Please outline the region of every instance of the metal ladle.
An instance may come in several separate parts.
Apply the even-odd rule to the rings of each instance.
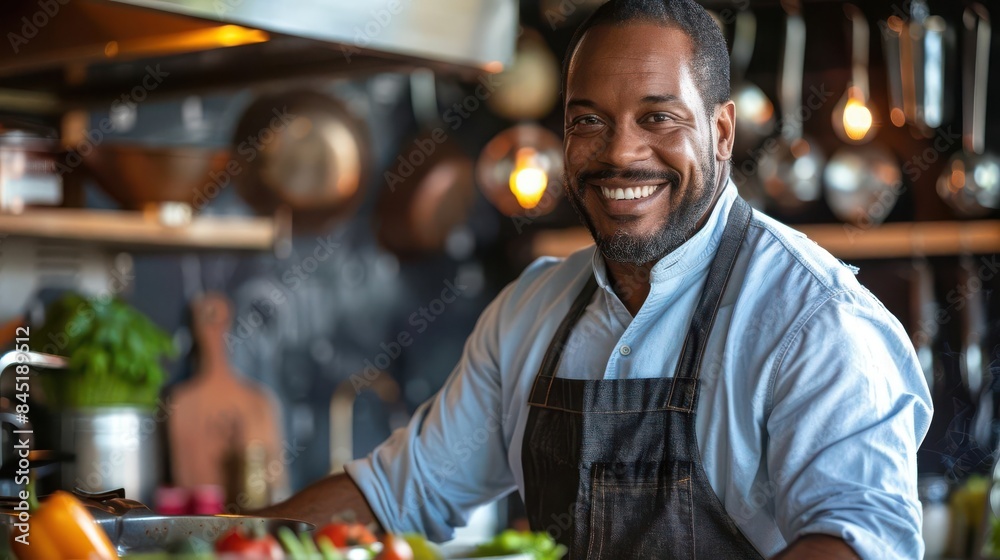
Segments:
[[[852,28],[852,79],[847,89],[835,108],[832,116],[834,130],[840,138],[846,142],[857,144],[866,143],[874,137],[876,129],[874,125],[875,116],[870,101],[869,74],[869,47],[870,29],[864,14],[854,4],[845,4],[843,8]]]
[[[931,137],[937,128],[943,125],[949,113],[946,63],[951,46],[950,32],[946,20],[940,16],[931,15],[926,0],[911,0],[908,18],[904,24],[897,16],[891,16],[887,21],[887,38],[896,38],[900,73],[900,98],[893,101],[893,108],[902,112],[889,115],[898,127],[905,122],[910,123],[918,133],[925,137]],[[895,102],[901,100],[901,106]]]
[[[802,93],[805,52],[806,27],[796,2],[787,2],[786,35],[780,87],[780,103],[782,111],[782,134],[775,145],[764,151],[758,165],[758,171],[764,192],[777,210],[786,213],[794,213],[805,209],[820,198],[822,173],[825,158],[817,142],[803,135]]]
[[[826,200],[834,214],[841,220],[864,226],[878,225],[888,215],[898,198],[893,191],[901,184],[902,175],[896,158],[884,148],[877,146],[862,147],[850,145],[837,149],[824,170],[824,181]],[[868,62],[870,29],[862,11],[852,4],[845,4],[844,10],[852,25],[852,81],[833,114],[833,127],[843,140],[856,144],[865,143],[872,139],[875,129],[869,104]],[[858,118],[844,113],[848,111],[864,116],[867,110],[867,131],[863,127],[865,123],[858,123]]]
[[[734,146],[734,152],[739,156],[750,153],[760,145],[762,141],[773,133],[775,126],[775,112],[773,104],[760,87],[746,79],[746,72],[754,52],[757,25],[755,15],[749,11],[741,11],[736,16],[731,61],[733,82],[736,84],[732,89],[731,97],[735,103],[736,115],[736,132]]]
[[[992,153],[985,151],[986,92],[991,34],[991,28],[988,11],[978,2],[966,9],[963,19],[966,28],[963,85],[963,150],[953,156],[936,182],[938,194],[961,216],[972,217],[981,217],[1000,207],[1000,160]]]

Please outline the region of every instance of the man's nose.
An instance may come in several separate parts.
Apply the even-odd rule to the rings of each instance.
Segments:
[[[611,127],[602,137],[603,149],[599,150],[597,156],[598,161],[612,167],[625,168],[635,163],[647,160],[651,155],[652,151],[640,127],[628,124]]]

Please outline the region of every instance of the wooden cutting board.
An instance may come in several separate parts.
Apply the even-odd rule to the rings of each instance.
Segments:
[[[175,386],[167,397],[170,452],[173,481],[176,486],[189,487],[205,484],[227,486],[226,460],[231,453],[244,451],[251,442],[260,442],[267,451],[267,480],[271,489],[272,499],[283,494],[287,486],[287,465],[281,462],[282,440],[279,424],[281,407],[274,395],[266,386],[244,377],[229,365],[225,336],[232,322],[232,306],[225,296],[209,293],[192,302],[192,329],[198,352],[198,364],[192,378]],[[274,466],[281,465],[280,472]]]

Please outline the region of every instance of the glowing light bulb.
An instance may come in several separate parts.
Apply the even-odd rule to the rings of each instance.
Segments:
[[[263,31],[235,25],[224,25],[215,29],[216,39],[220,45],[227,47],[253,43],[266,42],[269,38],[268,34]]]
[[[873,119],[871,112],[866,106],[862,100],[852,96],[847,102],[843,112],[843,120],[844,130],[849,139],[856,140],[860,140],[864,139],[872,127]]]
[[[535,149],[528,147],[517,149],[515,157],[515,166],[510,175],[509,183],[510,189],[521,207],[525,209],[532,209],[538,205],[546,191],[548,180],[547,172],[538,160],[538,154]]]

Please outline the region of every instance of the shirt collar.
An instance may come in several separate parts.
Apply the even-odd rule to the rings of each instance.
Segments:
[[[650,283],[656,284],[685,273],[706,263],[715,253],[721,241],[730,209],[738,194],[736,186],[730,178],[704,226],[679,247],[658,261],[651,270]],[[609,283],[604,258],[599,249],[595,249],[593,260],[593,270],[598,285],[603,289],[613,291]]]

